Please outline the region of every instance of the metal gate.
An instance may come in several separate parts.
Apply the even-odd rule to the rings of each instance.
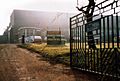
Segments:
[[[120,0],[106,0],[96,5],[94,13],[94,16],[92,16],[93,21],[92,21],[88,23],[86,21],[85,15],[81,13],[70,18],[70,64],[72,68],[80,69],[81,70],[96,73],[101,75],[101,81],[104,81],[109,79],[105,77],[109,77],[110,81],[111,81],[111,78],[116,81],[118,81],[120,78]],[[96,47],[95,49],[89,48],[88,41],[90,41],[90,39],[88,39],[88,32],[89,32],[92,31]]]

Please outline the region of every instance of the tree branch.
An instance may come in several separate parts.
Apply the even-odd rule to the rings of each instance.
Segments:
[[[82,9],[85,7],[78,8],[80,7],[76,7],[78,10],[83,12],[84,14],[85,12],[86,11]]]

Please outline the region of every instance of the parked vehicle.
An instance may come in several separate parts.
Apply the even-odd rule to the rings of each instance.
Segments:
[[[27,36],[29,37],[25,37],[24,41],[25,39],[25,43],[42,43],[42,39],[41,36]],[[18,39],[21,40],[22,40],[22,36],[21,38]]]

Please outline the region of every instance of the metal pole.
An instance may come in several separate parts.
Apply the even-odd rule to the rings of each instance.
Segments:
[[[71,23],[71,17],[70,19],[70,67],[72,67],[72,29],[71,26],[72,28]]]
[[[77,0],[77,7],[79,5],[79,1]]]

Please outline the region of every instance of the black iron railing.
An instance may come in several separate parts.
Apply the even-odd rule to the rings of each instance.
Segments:
[[[86,20],[85,15],[81,13],[75,16],[70,18],[70,63],[72,68],[76,68],[82,70],[96,73],[102,75],[101,80],[103,80],[104,81],[109,79],[105,77],[113,78],[116,81],[118,81],[120,78],[120,0],[106,0],[102,2],[98,4],[97,4],[95,9],[94,14],[92,17],[93,21],[89,22],[86,22]],[[96,47],[95,49],[89,48],[88,41],[93,40],[87,38],[90,37],[91,33],[89,36],[88,32],[89,32],[92,31]],[[106,4],[107,2],[107,6]]]

